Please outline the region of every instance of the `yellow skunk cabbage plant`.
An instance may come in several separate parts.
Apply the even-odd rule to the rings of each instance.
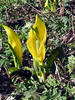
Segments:
[[[44,7],[49,7],[49,3],[50,4],[50,8],[53,13],[56,9],[58,2],[58,0],[46,0],[45,3]]]
[[[46,0],[44,7],[50,6],[49,5],[49,0]]]
[[[29,33],[29,37],[27,41],[27,46],[34,59],[38,61],[41,66],[43,63],[44,58],[45,60],[45,45],[47,33],[45,24],[44,23],[39,17],[40,16],[36,15],[36,19],[35,23]]]
[[[16,33],[16,31],[15,33],[12,29],[5,25],[2,25],[5,30],[6,30],[6,34],[8,35],[8,43],[11,50],[13,54],[14,59],[15,67],[18,67],[19,69],[19,64],[22,65],[22,45],[18,36]]]
[[[45,76],[42,74],[44,74],[41,69],[41,66],[43,66],[43,61],[45,58],[45,45],[47,33],[45,24],[44,23],[37,14],[36,16],[36,20],[35,23],[31,29],[29,33],[29,36],[27,42],[27,46],[33,58],[33,63],[38,77]],[[40,72],[38,71],[41,70]],[[41,76],[40,74],[41,72]]]

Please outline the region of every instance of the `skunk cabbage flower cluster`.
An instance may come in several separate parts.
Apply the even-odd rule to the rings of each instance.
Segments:
[[[45,24],[44,23],[39,17],[40,16],[36,15],[36,19],[35,23],[29,33],[29,36],[27,42],[27,46],[31,54],[35,60],[39,62],[39,65],[42,65],[43,63],[44,58],[45,60],[45,45],[47,33]]]

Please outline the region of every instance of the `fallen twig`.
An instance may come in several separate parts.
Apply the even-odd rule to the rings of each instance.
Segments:
[[[58,70],[58,66],[54,60],[54,63],[56,67],[55,75],[56,74],[57,74],[60,81],[61,81],[60,75]]]

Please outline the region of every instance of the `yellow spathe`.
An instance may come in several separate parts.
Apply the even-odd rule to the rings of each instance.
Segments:
[[[20,63],[22,66],[22,45],[18,36],[16,33],[16,31],[15,33],[12,29],[5,25],[2,25],[6,31],[6,33],[8,36],[8,42],[11,46],[14,52]]]
[[[48,0],[46,0],[44,7],[47,7],[49,4]]]
[[[47,33],[45,24],[44,23],[39,17],[40,16],[36,15],[36,19],[35,24],[34,24],[32,29],[31,29],[29,33],[29,37],[27,41],[27,46],[29,50],[33,57],[34,58],[38,61],[41,66],[43,63],[44,58],[45,60],[45,45]]]

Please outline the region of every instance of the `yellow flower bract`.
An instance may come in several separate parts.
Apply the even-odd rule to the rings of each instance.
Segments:
[[[12,29],[5,25],[2,25],[6,31],[8,33],[6,33],[8,36],[8,42],[11,46],[14,52],[20,63],[22,66],[22,45],[18,36]]]
[[[34,58],[38,61],[41,66],[43,63],[44,58],[45,60],[45,45],[47,33],[45,24],[44,23],[39,17],[40,16],[36,15],[36,19],[35,24],[34,24],[32,29],[31,29],[29,33],[29,37],[27,41],[27,46],[29,50],[33,57]]]

